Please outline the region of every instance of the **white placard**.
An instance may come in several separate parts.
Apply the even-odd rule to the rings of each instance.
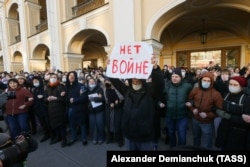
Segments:
[[[151,64],[151,60],[153,52],[152,46],[146,43],[142,42],[126,42],[128,43],[123,43],[115,45],[113,49],[109,59],[109,63],[107,67],[106,75],[109,77],[114,78],[124,78],[122,79],[131,78],[144,79],[148,79],[151,73],[153,66],[153,64]]]

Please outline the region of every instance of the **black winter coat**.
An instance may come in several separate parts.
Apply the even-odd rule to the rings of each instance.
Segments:
[[[250,97],[245,95],[244,96],[242,91],[241,93],[237,94],[230,94],[230,93],[225,97],[223,105],[223,110],[228,113],[231,114],[231,118],[229,120],[223,119],[219,125],[215,144],[216,146],[221,148],[224,150],[250,150],[250,124],[245,122],[242,118],[242,114],[250,114],[250,109],[249,111],[250,105]],[[244,98],[241,98],[243,94]],[[241,100],[241,105],[240,103]]]
[[[70,118],[69,119],[73,121],[76,124],[81,124],[86,122],[88,115],[88,96],[86,88],[85,89],[85,90],[81,95],[80,92],[81,88],[85,87],[83,84],[76,82],[78,83],[76,83],[72,85],[67,85],[67,109],[71,108],[72,109],[72,113]],[[70,103],[68,99],[73,98],[73,103]]]
[[[48,109],[49,121],[52,129],[54,129],[61,126],[66,124],[66,118],[65,114],[66,110],[66,96],[61,96],[61,93],[66,91],[65,88],[65,86],[61,84],[57,84],[59,85],[53,87],[49,86],[47,87],[46,92],[46,100],[48,96],[53,96],[57,97],[57,100],[52,101],[48,102]]]
[[[151,76],[152,78],[152,84],[147,84],[143,79],[143,86],[141,90],[135,91],[131,86],[131,80],[129,80],[130,86],[125,86],[120,80],[116,79],[109,79],[119,92],[121,92],[124,96],[124,104],[123,108],[124,112],[122,120],[122,127],[125,137],[131,140],[139,142],[144,142],[153,141],[155,133],[155,115],[158,97],[162,97],[161,93],[163,93],[164,81],[162,73],[158,66],[157,69],[153,69]]]

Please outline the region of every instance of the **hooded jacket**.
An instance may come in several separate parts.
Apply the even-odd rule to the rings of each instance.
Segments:
[[[78,77],[76,72],[74,71],[72,71],[68,73],[66,83],[66,96],[67,106],[68,110],[70,108],[72,109],[72,113],[69,118],[72,121],[74,121],[74,123],[79,124],[84,123],[87,119],[87,104],[88,102],[87,89],[84,85],[78,82]],[[71,84],[69,80],[69,75],[71,74],[73,73],[75,79]],[[71,104],[70,99],[71,98],[73,98],[73,102]],[[83,90],[82,95],[80,92],[81,88]]]
[[[213,111],[212,109],[215,108],[222,108],[223,100],[223,99],[220,93],[213,88],[214,81],[214,77],[212,73],[208,72],[202,74],[199,80],[199,87],[193,89],[189,94],[188,99],[193,105],[194,106],[190,107],[191,113],[196,107],[198,110],[198,114],[192,116],[195,117],[193,118],[203,123],[212,123],[216,115]],[[209,77],[211,81],[210,87],[206,89],[203,88],[201,84],[201,82],[204,77]],[[203,118],[199,116],[199,112],[200,114],[201,112],[205,112],[207,116],[206,118]]]

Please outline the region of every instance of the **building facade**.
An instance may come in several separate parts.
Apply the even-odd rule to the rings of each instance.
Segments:
[[[209,61],[214,61],[222,67],[233,66],[242,67],[250,62],[250,0],[244,0],[144,0],[0,0],[0,71],[13,71],[17,72],[21,70],[29,72],[34,71],[43,71],[53,67],[65,71],[73,70],[88,67],[105,67],[107,58],[110,54],[114,45],[121,42],[136,41],[143,41],[152,45],[155,55],[159,56],[160,65],[184,66],[190,68],[206,66]]]

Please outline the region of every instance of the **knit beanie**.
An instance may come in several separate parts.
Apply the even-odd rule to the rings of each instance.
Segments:
[[[231,77],[230,80],[234,80],[238,82],[239,83],[241,87],[246,87],[247,82],[246,84],[246,79],[240,76],[233,76],[235,77]]]
[[[172,76],[174,74],[179,75],[182,79],[181,68],[175,68],[172,73]]]

